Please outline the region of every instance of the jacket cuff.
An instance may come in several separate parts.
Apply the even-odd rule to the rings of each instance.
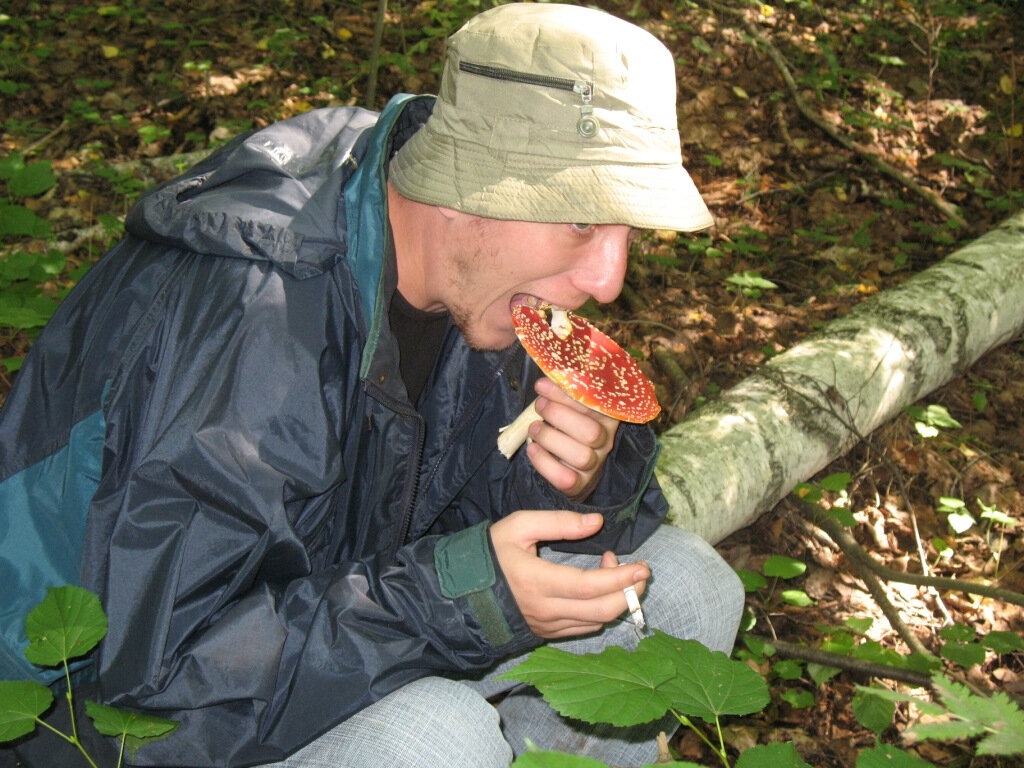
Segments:
[[[526,627],[504,580],[499,578],[488,530],[489,521],[485,521],[443,537],[435,544],[434,563],[442,595],[449,599],[463,601],[478,625],[486,641],[493,647],[507,646],[524,634],[532,635]],[[516,628],[509,623],[509,613]]]

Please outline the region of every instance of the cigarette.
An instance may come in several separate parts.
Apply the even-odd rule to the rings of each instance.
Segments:
[[[635,587],[632,585],[624,589],[627,605],[633,621],[637,629],[645,629],[646,623]]]

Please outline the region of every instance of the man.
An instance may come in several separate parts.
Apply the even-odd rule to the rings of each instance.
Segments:
[[[537,299],[568,308],[614,299],[622,287],[631,228],[702,229],[712,220],[680,163],[673,61],[655,37],[607,14],[568,5],[504,5],[477,16],[451,39],[439,97],[397,97],[378,115],[359,110],[317,110],[236,140],[190,172],[145,195],[126,220],[129,235],[89,272],[40,337],[2,411],[1,502],[12,523],[0,554],[26,604],[39,600],[46,583],[77,582],[101,595],[111,626],[94,659],[100,697],[107,703],[158,713],[182,724],[170,738],[139,750],[137,764],[168,766],[466,765],[504,767],[529,739],[541,747],[568,749],[625,765],[653,759],[656,724],[641,730],[593,729],[560,720],[531,690],[493,682],[495,667],[551,638],[579,651],[636,641],[622,590],[651,586],[644,605],[651,625],[726,650],[732,645],[743,597],[736,578],[706,543],[659,525],[667,507],[652,477],[657,444],[649,428],[614,421],[574,403],[538,372],[514,341],[511,305]],[[508,461],[494,449],[497,433],[535,392],[541,396],[532,444]],[[15,566],[24,551],[48,554],[31,568]]]

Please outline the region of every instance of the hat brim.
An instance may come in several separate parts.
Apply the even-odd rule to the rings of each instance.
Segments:
[[[553,161],[533,154],[510,151],[499,152],[467,142],[458,142],[430,130],[429,123],[411,137],[391,162],[389,178],[403,196],[419,202],[451,208],[487,218],[558,223],[621,224],[647,229],[698,231],[712,226],[715,222],[688,173],[680,164],[629,164],[602,162],[600,158]]]

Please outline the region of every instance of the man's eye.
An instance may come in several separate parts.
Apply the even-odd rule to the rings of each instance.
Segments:
[[[593,225],[591,224],[578,223],[574,223],[570,225],[576,232],[581,233],[587,233],[592,229]]]

